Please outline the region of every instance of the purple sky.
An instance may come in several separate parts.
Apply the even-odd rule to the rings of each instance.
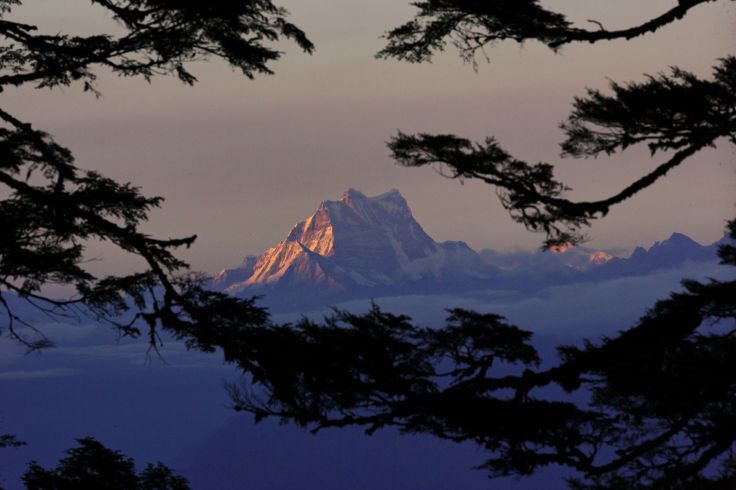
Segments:
[[[346,187],[355,187],[370,195],[398,187],[407,199],[417,219],[436,240],[463,239],[476,248],[537,247],[543,239],[512,222],[497,201],[493,190],[483,185],[445,180],[428,169],[403,169],[393,164],[383,143],[398,131],[450,132],[476,139],[492,134],[521,159],[556,162],[558,176],[574,188],[572,198],[600,198],[613,193],[661,161],[638,149],[610,159],[560,161],[558,123],[565,118],[574,95],[582,95],[585,87],[604,87],[608,80],[641,80],[644,73],[656,73],[673,64],[706,76],[718,58],[734,52],[736,3],[723,1],[698,7],[683,21],[644,38],[628,42],[569,46],[557,54],[533,42],[523,47],[508,42],[488,49],[490,65],[481,60],[477,73],[450,51],[430,64],[414,65],[372,58],[383,45],[380,34],[410,17],[409,1],[293,0],[280,2],[317,45],[317,53],[310,57],[285,44],[286,57],[273,66],[277,75],[249,81],[218,61],[192,66],[201,83],[192,88],[171,79],[157,78],[150,85],[141,80],[115,79],[102,72],[99,85],[104,97],[96,99],[76,86],[55,91],[9,90],[2,95],[5,108],[51,133],[75,152],[79,165],[142,186],[147,194],[165,196],[165,208],[154,213],[146,230],[165,236],[200,235],[198,243],[184,255],[198,269],[209,272],[239,263],[245,254],[257,254],[284,238],[293,225],[313,212],[321,200],[339,198]],[[681,231],[704,243],[718,239],[736,204],[735,150],[724,143],[718,149],[705,151],[673,172],[650,191],[617,208],[590,230],[593,247],[630,247],[666,238],[673,230]],[[36,0],[14,18],[39,23],[52,32],[98,32],[115,27],[85,0]],[[621,1],[564,0],[553,3],[576,20],[596,19],[613,28],[650,17],[670,7],[676,0]],[[107,248],[96,252],[105,268],[125,268],[129,264]]]

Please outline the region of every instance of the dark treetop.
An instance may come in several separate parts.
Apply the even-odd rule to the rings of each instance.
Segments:
[[[27,490],[79,490],[83,489],[108,490],[190,490],[187,480],[174,474],[172,470],[161,463],[147,464],[143,471],[136,473],[134,461],[118,451],[111,450],[92,438],[87,437],[78,440],[79,446],[66,451],[68,456],[60,460],[55,469],[45,469],[33,460],[22,477]]]

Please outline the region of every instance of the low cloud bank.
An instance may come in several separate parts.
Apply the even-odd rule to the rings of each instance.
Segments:
[[[716,264],[690,263],[681,268],[662,271],[649,275],[614,279],[600,283],[581,283],[551,287],[530,295],[509,291],[492,290],[453,295],[411,295],[373,299],[375,303],[385,310],[410,316],[418,323],[433,327],[443,326],[449,308],[460,308],[484,312],[501,314],[520,327],[542,334],[593,337],[612,333],[629,327],[660,299],[664,299],[673,292],[682,290],[680,283],[684,278],[703,280],[708,278],[725,279],[733,277],[733,270]],[[355,300],[334,305],[340,309],[353,312],[367,311],[371,300]],[[309,312],[303,315],[312,318],[319,318],[330,313],[329,307]],[[298,319],[298,315],[275,315],[276,320],[293,321]]]

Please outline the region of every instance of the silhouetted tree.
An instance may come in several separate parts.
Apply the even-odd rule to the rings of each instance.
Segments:
[[[233,356],[251,378],[247,383],[228,387],[236,409],[254,413],[257,418],[275,417],[317,430],[330,427],[365,426],[368,433],[391,425],[403,432],[430,434],[447,440],[475,442],[493,456],[482,465],[492,476],[528,475],[550,464],[568,466],[584,476],[573,488],[723,488],[736,484],[733,450],[736,439],[736,370],[732,369],[736,353],[736,281],[713,281],[706,282],[684,281],[685,290],[657,303],[636,325],[613,338],[560,349],[561,363],[549,369],[539,369],[539,354],[529,342],[532,334],[508,323],[500,316],[453,309],[443,329],[417,327],[408,317],[386,313],[376,307],[362,316],[340,311],[321,324],[305,319],[293,327],[276,327],[269,338],[246,335],[239,344],[248,346],[248,352]],[[735,266],[734,247],[726,244],[719,250],[724,263]],[[730,223],[730,236],[736,241],[736,220]]]
[[[736,286],[735,281],[685,282],[685,291],[660,302],[633,327],[608,340],[560,350],[563,359],[554,367],[542,370],[528,333],[497,316],[453,309],[444,329],[428,329],[375,308],[363,316],[340,311],[322,323],[304,320],[295,325],[275,325],[254,303],[207,291],[171,250],[191,244],[193,238],[160,241],[140,233],[137,228],[160,199],[143,197],[137,189],[76,168],[69,151],[10,114],[0,112],[5,124],[0,133],[0,180],[11,195],[0,202],[0,283],[4,289],[54,312],[82,310],[112,322],[125,333],[137,336],[146,327],[154,346],[157,327],[163,327],[198,350],[222,349],[226,361],[237,365],[247,376],[246,384],[229,387],[237,409],[252,411],[259,418],[273,416],[314,428],[360,425],[371,431],[391,425],[409,433],[426,433],[456,441],[472,441],[490,451],[484,467],[493,475],[528,474],[552,463],[577,469],[582,480],[570,482],[574,488],[723,488],[734,485],[734,463],[730,451],[735,440],[736,381],[733,374]],[[532,165],[508,155],[492,138],[480,145],[452,135],[399,135],[389,144],[399,162],[411,166],[442,164],[456,177],[478,178],[498,188],[503,203],[526,227],[547,233],[547,244],[581,239],[580,229],[618,203],[645,188],[688,157],[723,136],[734,143],[734,58],[726,57],[716,68],[714,80],[702,80],[680,69],[638,84],[614,85],[612,96],[593,91],[577,101],[567,124],[563,151],[576,157],[620,151],[634,144],[649,144],[652,152],[667,151],[673,155],[656,170],[612,198],[580,204],[564,199],[565,185],[554,180],[550,163]],[[289,36],[309,52],[311,45],[300,31],[284,20],[284,12],[267,1],[227,2],[95,1],[115,14],[128,33],[120,38],[104,35],[85,38],[37,35],[32,27],[0,20],[0,34],[8,43],[0,50],[0,88],[27,83],[50,87],[79,80],[95,91],[92,66],[107,66],[119,74],[145,76],[171,72],[189,84],[194,81],[184,62],[214,53],[250,75],[268,71],[266,64],[278,56],[261,42]],[[533,0],[496,1],[432,0],[417,3],[419,17],[389,33],[388,47],[378,55],[423,62],[451,40],[468,60],[482,47],[499,39],[539,40],[554,48],[570,42],[629,38],[650,32],[681,17],[706,0],[682,0],[665,14],[641,25],[619,31],[581,29]],[[84,243],[92,239],[107,240],[147,261],[148,271],[124,277],[96,278],[83,269]],[[77,287],[78,297],[63,302],[42,295],[41,286],[51,282],[71,283]],[[723,262],[736,265],[734,247],[721,247]],[[17,317],[2,296],[12,335]],[[44,338],[21,338],[31,349],[45,346]],[[556,397],[543,388],[556,386],[564,393]],[[18,1],[0,0],[5,13]],[[498,371],[499,364],[518,368],[516,372]],[[586,402],[567,394],[575,392],[590,396]],[[132,318],[122,322],[119,315],[132,309]]]
[[[0,329],[32,350],[52,345],[42,332],[14,309],[14,295],[49,315],[75,317],[83,314],[110,323],[126,335],[137,336],[146,331],[152,347],[157,345],[156,326],[164,328],[202,348],[211,349],[209,325],[217,324],[225,329],[264,323],[267,315],[250,300],[238,300],[204,290],[202,278],[189,272],[188,264],[174,256],[174,250],[192,245],[195,236],[178,239],[160,239],[143,234],[138,227],[163,199],[143,196],[138,188],[76,167],[72,153],[44,132],[0,108]],[[154,75],[174,75],[188,85],[197,82],[187,65],[192,61],[219,57],[248,77],[271,73],[270,64],[282,55],[271,45],[285,37],[310,54],[314,47],[301,30],[286,20],[287,11],[268,0],[171,1],[167,0],[92,0],[92,4],[107,10],[119,24],[122,35],[103,33],[87,36],[41,33],[36,26],[7,20],[13,9],[22,5],[22,0],[0,0],[0,93],[21,86],[52,88],[80,82],[84,90],[97,94],[95,69],[104,68],[120,76],[140,76],[149,81]],[[139,256],[148,267],[140,272],[124,276],[97,277],[85,269],[85,246],[94,241],[109,241],[122,251]],[[66,300],[45,295],[42,288],[53,283],[73,285],[77,293]],[[0,448],[20,444],[14,436],[0,436]],[[191,332],[203,333],[201,342],[191,339]]]
[[[208,324],[229,310],[236,314],[240,323],[261,322],[265,315],[249,301],[238,301],[202,290],[202,279],[189,273],[187,264],[174,255],[174,249],[191,246],[195,236],[178,239],[157,239],[138,231],[151,209],[161,204],[161,198],[143,196],[138,188],[76,167],[71,152],[31,125],[0,109],[0,230],[0,304],[5,314],[3,323],[10,335],[32,349],[47,347],[51,342],[14,311],[6,294],[10,292],[53,316],[87,314],[111,322],[127,335],[140,335],[140,325],[150,329],[151,343],[155,345],[154,325],[177,329],[182,334],[206,319]],[[108,10],[124,31],[120,36],[104,33],[88,36],[38,33],[38,27],[7,20],[12,9],[22,4],[21,0],[0,0],[0,91],[26,84],[45,89],[82,82],[84,90],[96,92],[94,68],[104,67],[121,76],[174,75],[189,85],[197,80],[187,67],[188,62],[212,57],[221,58],[247,76],[272,73],[269,64],[281,55],[269,44],[282,38],[293,40],[307,53],[314,49],[302,31],[286,20],[287,12],[269,0],[210,1],[126,0],[95,0],[91,3]],[[122,251],[142,257],[148,269],[127,276],[97,277],[85,269],[85,246],[91,241],[110,241]],[[43,295],[42,286],[55,283],[74,285],[77,294],[65,301]],[[127,311],[133,312],[125,322],[118,320]]]
[[[653,154],[669,150],[675,152],[654,170],[611,197],[593,202],[572,202],[562,197],[569,188],[553,178],[553,165],[547,163],[530,164],[507,153],[493,137],[479,144],[454,135],[399,134],[388,144],[397,162],[410,167],[436,164],[452,178],[478,179],[495,187],[502,204],[516,220],[531,230],[547,233],[546,246],[565,243],[578,243],[586,237],[579,231],[594,219],[606,215],[611,207],[645,189],[700,150],[725,137],[736,144],[734,115],[736,60],[728,56],[716,67],[714,80],[702,80],[684,70],[673,68],[671,75],[650,76],[645,83],[611,84],[612,96],[590,89],[586,98],[575,99],[573,111],[562,127],[568,138],[561,144],[563,156],[588,157],[617,152],[639,143],[646,143]],[[416,62],[428,61],[449,42],[458,48],[463,59],[474,60],[478,51],[498,41],[511,40],[520,43],[535,40],[555,49],[572,42],[594,42],[618,39],[629,39],[649,33],[684,16],[696,6],[717,0],[681,0],[667,12],[642,24],[619,30],[608,30],[596,20],[597,29],[589,30],[574,26],[564,15],[541,6],[538,0],[481,1],[477,0],[427,0],[413,3],[420,10],[414,19],[387,33],[388,45],[378,55]]]
[[[408,317],[386,313],[376,307],[362,316],[339,310],[322,324],[305,319],[293,327],[274,327],[271,333],[278,339],[244,338],[245,352],[225,348],[226,354],[243,368],[250,379],[229,388],[236,409],[253,412],[257,418],[276,417],[318,430],[329,427],[364,426],[369,433],[389,425],[407,433],[424,433],[455,441],[471,441],[488,450],[491,457],[482,466],[492,475],[528,475],[550,464],[568,466],[580,475],[569,482],[572,489],[649,489],[732,488],[736,485],[736,422],[736,376],[732,361],[736,358],[736,281],[683,281],[684,291],[657,303],[638,323],[615,337],[559,349],[561,361],[550,369],[539,369],[539,355],[529,342],[531,334],[494,315],[452,309],[444,329],[430,329],[415,325]],[[582,228],[617,204],[642,191],[692,155],[722,138],[736,144],[736,59],[730,55],[719,62],[712,80],[703,80],[681,69],[648,78],[645,83],[613,84],[611,96],[595,90],[575,101],[573,112],[563,127],[567,137],[562,146],[564,155],[589,156],[622,151],[635,144],[647,144],[653,156],[666,151],[670,157],[651,172],[610,198],[591,202],[573,202],[563,197],[568,188],[554,179],[551,163],[530,164],[507,154],[492,137],[479,145],[454,135],[400,134],[388,144],[398,162],[408,166],[438,165],[453,177],[478,179],[496,187],[505,208],[529,229],[547,233],[546,245],[583,240]],[[420,9],[416,19],[388,33],[389,44],[378,56],[421,62],[452,41],[469,61],[479,48],[498,40],[539,40],[554,48],[573,41],[598,41],[643,35],[681,17],[703,1],[681,1],[665,14],[641,25],[618,31],[580,29],[535,1],[430,0],[414,3]],[[718,251],[724,264],[736,266],[736,248],[726,243]],[[729,236],[736,241],[736,221],[729,222]]]
[[[585,98],[576,98],[573,111],[562,127],[567,137],[562,144],[563,156],[588,157],[618,152],[640,143],[646,144],[653,156],[659,152],[674,152],[667,160],[613,196],[593,202],[574,202],[562,197],[569,188],[553,178],[553,165],[546,163],[531,164],[514,157],[504,150],[493,137],[480,144],[452,135],[408,135],[400,133],[388,144],[394,157],[400,164],[411,167],[436,165],[451,178],[476,179],[495,187],[502,204],[510,213],[513,219],[523,224],[530,230],[543,232],[547,234],[546,246],[567,243],[577,244],[584,239],[581,228],[590,225],[591,220],[606,215],[611,207],[632,197],[652,184],[702,149],[713,145],[722,137],[736,144],[736,58],[730,56],[723,59],[715,69],[713,80],[704,80],[675,67],[670,75],[651,76],[645,83],[611,84],[612,96],[591,89]]]
[[[16,436],[11,435],[7,434],[2,434],[0,437],[0,448],[15,447],[19,447],[25,444],[19,440],[18,440]]]
[[[0,449],[13,448],[24,446],[25,442],[18,439],[15,435],[9,434],[0,434]],[[0,483],[0,490],[3,490],[3,487]],[[0,478],[0,481],[2,481],[2,478]]]
[[[413,19],[387,33],[388,45],[377,54],[382,58],[394,58],[415,63],[429,61],[436,52],[444,50],[449,43],[455,46],[464,60],[473,62],[478,51],[497,42],[507,40],[518,42],[539,41],[555,51],[566,44],[577,42],[593,43],[621,39],[629,40],[655,31],[686,16],[690,10],[702,4],[722,0],[677,0],[677,4],[661,14],[643,23],[622,29],[612,30],[606,29],[603,23],[595,20],[589,20],[595,29],[585,29],[574,25],[564,13],[553,11],[540,4],[540,0],[422,0],[411,3],[419,10]]]
[[[136,473],[134,461],[118,451],[109,449],[92,438],[83,438],[78,440],[79,446],[66,451],[68,456],[60,460],[55,469],[45,469],[35,462],[31,462],[22,479],[28,490],[78,490],[82,489],[109,490],[190,490],[189,484],[186,479],[175,474],[171,469],[159,462],[155,465],[149,463],[140,473]]]

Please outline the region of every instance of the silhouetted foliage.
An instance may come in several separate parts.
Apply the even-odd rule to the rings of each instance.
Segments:
[[[257,419],[275,417],[317,430],[357,424],[370,433],[388,425],[406,433],[423,433],[454,441],[471,441],[488,450],[490,458],[481,466],[492,476],[527,475],[551,464],[572,468],[579,476],[568,481],[572,489],[651,489],[732,488],[736,485],[735,445],[736,375],[732,365],[736,354],[736,281],[685,281],[683,291],[657,303],[637,324],[614,337],[558,349],[562,360],[552,368],[539,369],[537,353],[530,343],[530,333],[509,324],[499,316],[452,309],[445,328],[437,330],[414,325],[408,317],[386,313],[376,307],[362,316],[338,310],[321,324],[306,319],[293,326],[273,327],[276,341],[260,338],[236,342],[252,347],[247,353],[224,349],[247,375],[245,383],[228,387],[236,409],[253,412]],[[635,144],[647,144],[652,155],[667,152],[668,160],[617,194],[601,201],[574,202],[564,198],[567,187],[553,178],[553,165],[546,163],[532,165],[508,155],[492,137],[480,145],[454,135],[400,134],[388,144],[398,162],[408,166],[438,165],[455,178],[477,178],[497,188],[503,205],[529,229],[547,233],[546,246],[582,241],[581,228],[647,187],[692,155],[722,138],[736,144],[736,59],[729,55],[716,66],[713,80],[703,80],[683,70],[650,77],[643,83],[611,84],[612,96],[594,90],[575,102],[573,112],[562,127],[567,137],[562,146],[564,156],[587,157],[622,151]],[[631,38],[654,30],[681,17],[702,1],[682,1],[663,15],[641,25],[620,31],[584,30],[572,26],[564,16],[545,9],[537,2],[428,1],[414,3],[420,11],[416,19],[388,33],[389,44],[378,56],[421,62],[452,41],[470,61],[478,49],[497,40],[539,40],[554,48],[570,42]],[[718,250],[724,264],[736,265],[736,247],[727,243]],[[729,223],[729,235],[736,240],[736,220]]]
[[[173,252],[195,239],[155,239],[137,230],[161,199],[144,197],[137,188],[76,168],[71,153],[46,134],[0,110],[0,181],[8,195],[0,203],[0,286],[52,314],[89,314],[112,323],[127,335],[140,335],[145,328],[154,347],[159,326],[199,351],[223,350],[226,362],[239,366],[247,382],[229,387],[237,409],[251,411],[259,418],[274,416],[316,429],[360,425],[370,432],[388,426],[456,441],[471,441],[490,451],[484,466],[492,475],[527,475],[549,464],[569,466],[581,475],[572,488],[722,488],[733,486],[736,396],[734,327],[736,282],[684,282],[685,291],[660,302],[633,327],[610,339],[560,349],[562,360],[552,368],[542,369],[528,332],[495,315],[453,309],[443,329],[429,329],[375,308],[363,316],[339,311],[321,323],[305,319],[295,325],[275,325],[254,302],[208,291]],[[562,197],[567,188],[554,179],[550,163],[531,165],[508,154],[492,138],[480,145],[452,135],[399,135],[390,145],[399,162],[412,166],[443,164],[453,177],[477,178],[499,188],[502,202],[526,227],[547,233],[547,244],[581,240],[580,229],[618,203],[644,189],[693,154],[724,136],[734,143],[734,57],[726,57],[716,69],[714,81],[701,80],[682,70],[649,78],[645,83],[612,86],[613,96],[592,91],[578,101],[563,128],[568,136],[562,151],[573,157],[620,151],[634,144],[648,144],[652,152],[672,152],[670,159],[617,195],[603,201],[576,203]],[[0,89],[29,83],[42,88],[79,82],[94,92],[94,66],[104,66],[121,75],[174,74],[187,84],[195,81],[185,63],[202,57],[219,56],[248,76],[267,72],[279,53],[262,43],[290,37],[307,52],[313,48],[302,32],[285,20],[285,12],[268,1],[173,2],[162,0],[92,1],[113,13],[127,33],[118,38],[107,34],[85,37],[37,34],[35,27],[0,19]],[[629,38],[654,31],[708,0],[685,0],[650,22],[619,31],[581,29],[533,0],[498,1],[430,0],[415,3],[421,11],[417,19],[389,33],[389,44],[379,55],[423,62],[453,39],[468,60],[484,45],[505,39],[542,41],[554,49],[569,42]],[[153,467],[136,476],[132,461],[85,438],[54,471],[32,465],[24,478],[28,485],[60,478],[88,478],[88,470],[101,463],[110,480],[132,485],[155,481],[164,488],[187,488],[164,467]],[[92,240],[108,241],[146,261],[146,271],[121,277],[96,278],[83,267],[85,244]],[[13,325],[24,322],[1,294],[10,333],[32,349],[49,345],[44,337],[23,337]],[[42,286],[52,283],[73,284],[78,295],[66,301],[43,295]],[[735,266],[736,249],[729,244],[720,249],[724,262]],[[0,0],[3,15],[20,1]]]
[[[249,77],[259,73],[273,73],[267,64],[280,58],[280,53],[265,43],[283,38],[291,39],[307,52],[312,52],[313,46],[302,31],[286,20],[287,12],[269,0],[217,0],[209,2],[157,0],[91,0],[93,4],[108,10],[125,30],[125,35],[115,36],[105,33],[83,37],[63,34],[49,35],[39,34],[35,26],[0,19],[0,34],[7,42],[0,49],[0,87],[16,86],[32,82],[38,87],[52,87],[82,80],[85,90],[94,90],[95,75],[91,68],[103,65],[119,75],[151,77],[158,74],[174,74],[190,85],[197,80],[187,69],[186,62],[215,56],[223,59]],[[15,6],[22,4],[22,0],[1,0],[0,12],[7,14]]]
[[[17,448],[25,445],[26,443],[18,439],[15,435],[9,434],[0,434],[0,450],[10,448]],[[3,490],[4,487],[0,483],[0,490]],[[0,481],[2,481],[1,477]]]
[[[478,51],[499,41],[510,40],[520,43],[536,40],[555,50],[564,45],[575,42],[587,42],[592,43],[620,39],[630,39],[654,32],[664,26],[683,18],[690,10],[699,5],[720,0],[682,0],[660,15],[641,24],[618,30],[607,30],[601,21],[589,20],[596,28],[590,29],[575,26],[564,14],[553,11],[540,4],[539,0],[424,0],[411,3],[419,10],[415,18],[387,33],[388,44],[377,56],[385,58],[396,58],[411,62],[428,62],[436,52],[444,50],[449,42],[459,50],[461,57],[467,61],[473,61]]]
[[[136,473],[134,461],[120,452],[107,448],[92,438],[87,437],[78,440],[79,446],[66,451],[68,456],[60,460],[55,469],[45,469],[35,462],[31,462],[22,478],[27,490],[77,490],[84,489],[107,490],[189,490],[189,484],[185,478],[175,475],[171,469],[159,462],[154,465],[149,463],[140,473]]]
[[[653,156],[658,152],[675,152],[663,163],[610,198],[589,202],[575,202],[564,198],[563,194],[570,189],[553,177],[553,165],[546,163],[530,164],[514,157],[504,150],[493,137],[480,144],[452,135],[409,135],[401,133],[388,144],[398,164],[413,167],[435,165],[450,178],[477,179],[495,187],[502,204],[510,213],[513,219],[525,225],[529,230],[543,232],[547,235],[546,246],[581,242],[585,238],[580,229],[589,226],[592,220],[607,214],[611,208],[645,189],[703,148],[714,145],[719,138],[726,138],[736,145],[736,58],[728,56],[716,67],[713,80],[703,80],[690,73],[674,68],[671,75],[651,76],[645,83],[611,84],[613,95],[606,95],[596,90],[589,90],[587,96],[575,99],[573,111],[562,127],[567,139],[561,144],[564,156],[589,157],[622,151],[635,144],[647,144]]]
[[[42,332],[13,309],[13,294],[55,318],[88,316],[111,324],[124,335],[139,336],[145,332],[153,349],[157,347],[159,326],[198,349],[212,351],[230,329],[263,324],[268,316],[250,300],[239,300],[203,289],[205,279],[189,272],[188,264],[174,256],[175,249],[190,246],[196,237],[157,239],[138,230],[151,209],[160,205],[162,198],[144,196],[138,188],[76,167],[72,153],[45,133],[0,108],[0,288],[1,332],[5,331],[32,351],[53,345]],[[117,36],[108,33],[86,36],[41,33],[37,27],[8,20],[21,0],[0,0],[0,92],[27,85],[39,88],[54,88],[80,82],[84,90],[97,94],[95,69],[104,68],[122,76],[141,76],[148,80],[157,75],[174,75],[189,85],[197,80],[187,66],[192,61],[219,57],[248,77],[271,73],[270,64],[282,54],[271,45],[285,37],[309,53],[314,47],[301,30],[286,20],[287,12],[269,0],[210,1],[128,0],[92,0],[93,4],[108,10],[124,32]],[[95,241],[110,242],[122,251],[139,256],[147,266],[143,271],[123,276],[97,277],[86,270],[86,246]],[[186,488],[163,467],[148,467],[140,477],[141,488]],[[118,462],[117,471],[127,472],[123,459],[86,439],[67,462],[79,466],[86,452]],[[33,488],[62,488],[39,483],[39,478],[56,478],[60,475],[35,467],[26,475]],[[43,288],[53,284],[73,285],[77,293],[64,299],[47,295]],[[0,435],[0,448],[22,444],[13,435]],[[120,479],[115,488],[133,489]],[[65,482],[63,488],[81,488]],[[83,488],[113,488],[94,485]]]
[[[19,447],[26,444],[24,442],[19,440],[16,436],[7,434],[2,434],[0,437],[0,448]]]
[[[736,281],[682,282],[685,290],[657,303],[636,325],[614,337],[576,347],[560,347],[561,363],[549,369],[538,369],[539,356],[529,341],[532,334],[507,323],[501,316],[452,309],[445,328],[433,329],[414,325],[408,317],[382,312],[376,305],[364,316],[338,311],[321,324],[305,319],[292,327],[282,326],[232,339],[233,346],[248,346],[231,357],[249,376],[247,383],[228,387],[236,409],[254,413],[257,419],[276,417],[318,430],[329,427],[364,426],[369,434],[388,425],[407,433],[425,433],[449,440],[474,442],[494,455],[482,465],[492,476],[528,475],[550,464],[568,466],[584,476],[573,488],[702,488],[721,488],[736,483],[732,451],[736,437],[736,370],[730,368],[736,356]],[[726,264],[736,265],[728,253],[732,245],[721,248]],[[730,235],[736,240],[733,220]],[[226,354],[235,352],[225,346]]]
[[[224,316],[237,315],[238,323],[261,322],[265,314],[250,301],[239,301],[202,290],[203,279],[188,273],[188,265],[172,253],[178,248],[190,246],[195,238],[159,239],[142,234],[137,228],[163,199],[143,196],[137,187],[106,178],[96,172],[77,169],[71,153],[45,133],[0,109],[0,184],[4,196],[0,203],[0,304],[4,308],[7,331],[31,350],[51,346],[50,340],[14,312],[3,292],[11,292],[49,314],[74,316],[83,314],[110,321],[126,335],[140,335],[140,327],[147,327],[152,345],[156,345],[155,325],[160,324],[185,336],[188,329],[224,320]],[[188,62],[213,57],[221,58],[250,78],[258,73],[272,73],[269,64],[281,55],[269,44],[282,38],[294,40],[304,51],[311,52],[314,48],[302,31],[286,20],[286,11],[267,0],[213,1],[123,0],[95,0],[91,2],[109,11],[124,31],[119,37],[105,33],[88,36],[39,33],[36,26],[5,20],[21,0],[0,0],[0,91],[25,84],[50,88],[82,82],[84,89],[96,92],[94,68],[104,67],[121,76],[141,76],[147,79],[159,74],[174,74],[188,85],[197,80],[187,67]],[[85,269],[85,247],[92,241],[110,242],[125,252],[142,257],[148,269],[128,276],[96,277]],[[77,294],[63,301],[43,294],[42,287],[53,283],[74,285]],[[132,319],[120,320],[122,314],[132,310]]]

